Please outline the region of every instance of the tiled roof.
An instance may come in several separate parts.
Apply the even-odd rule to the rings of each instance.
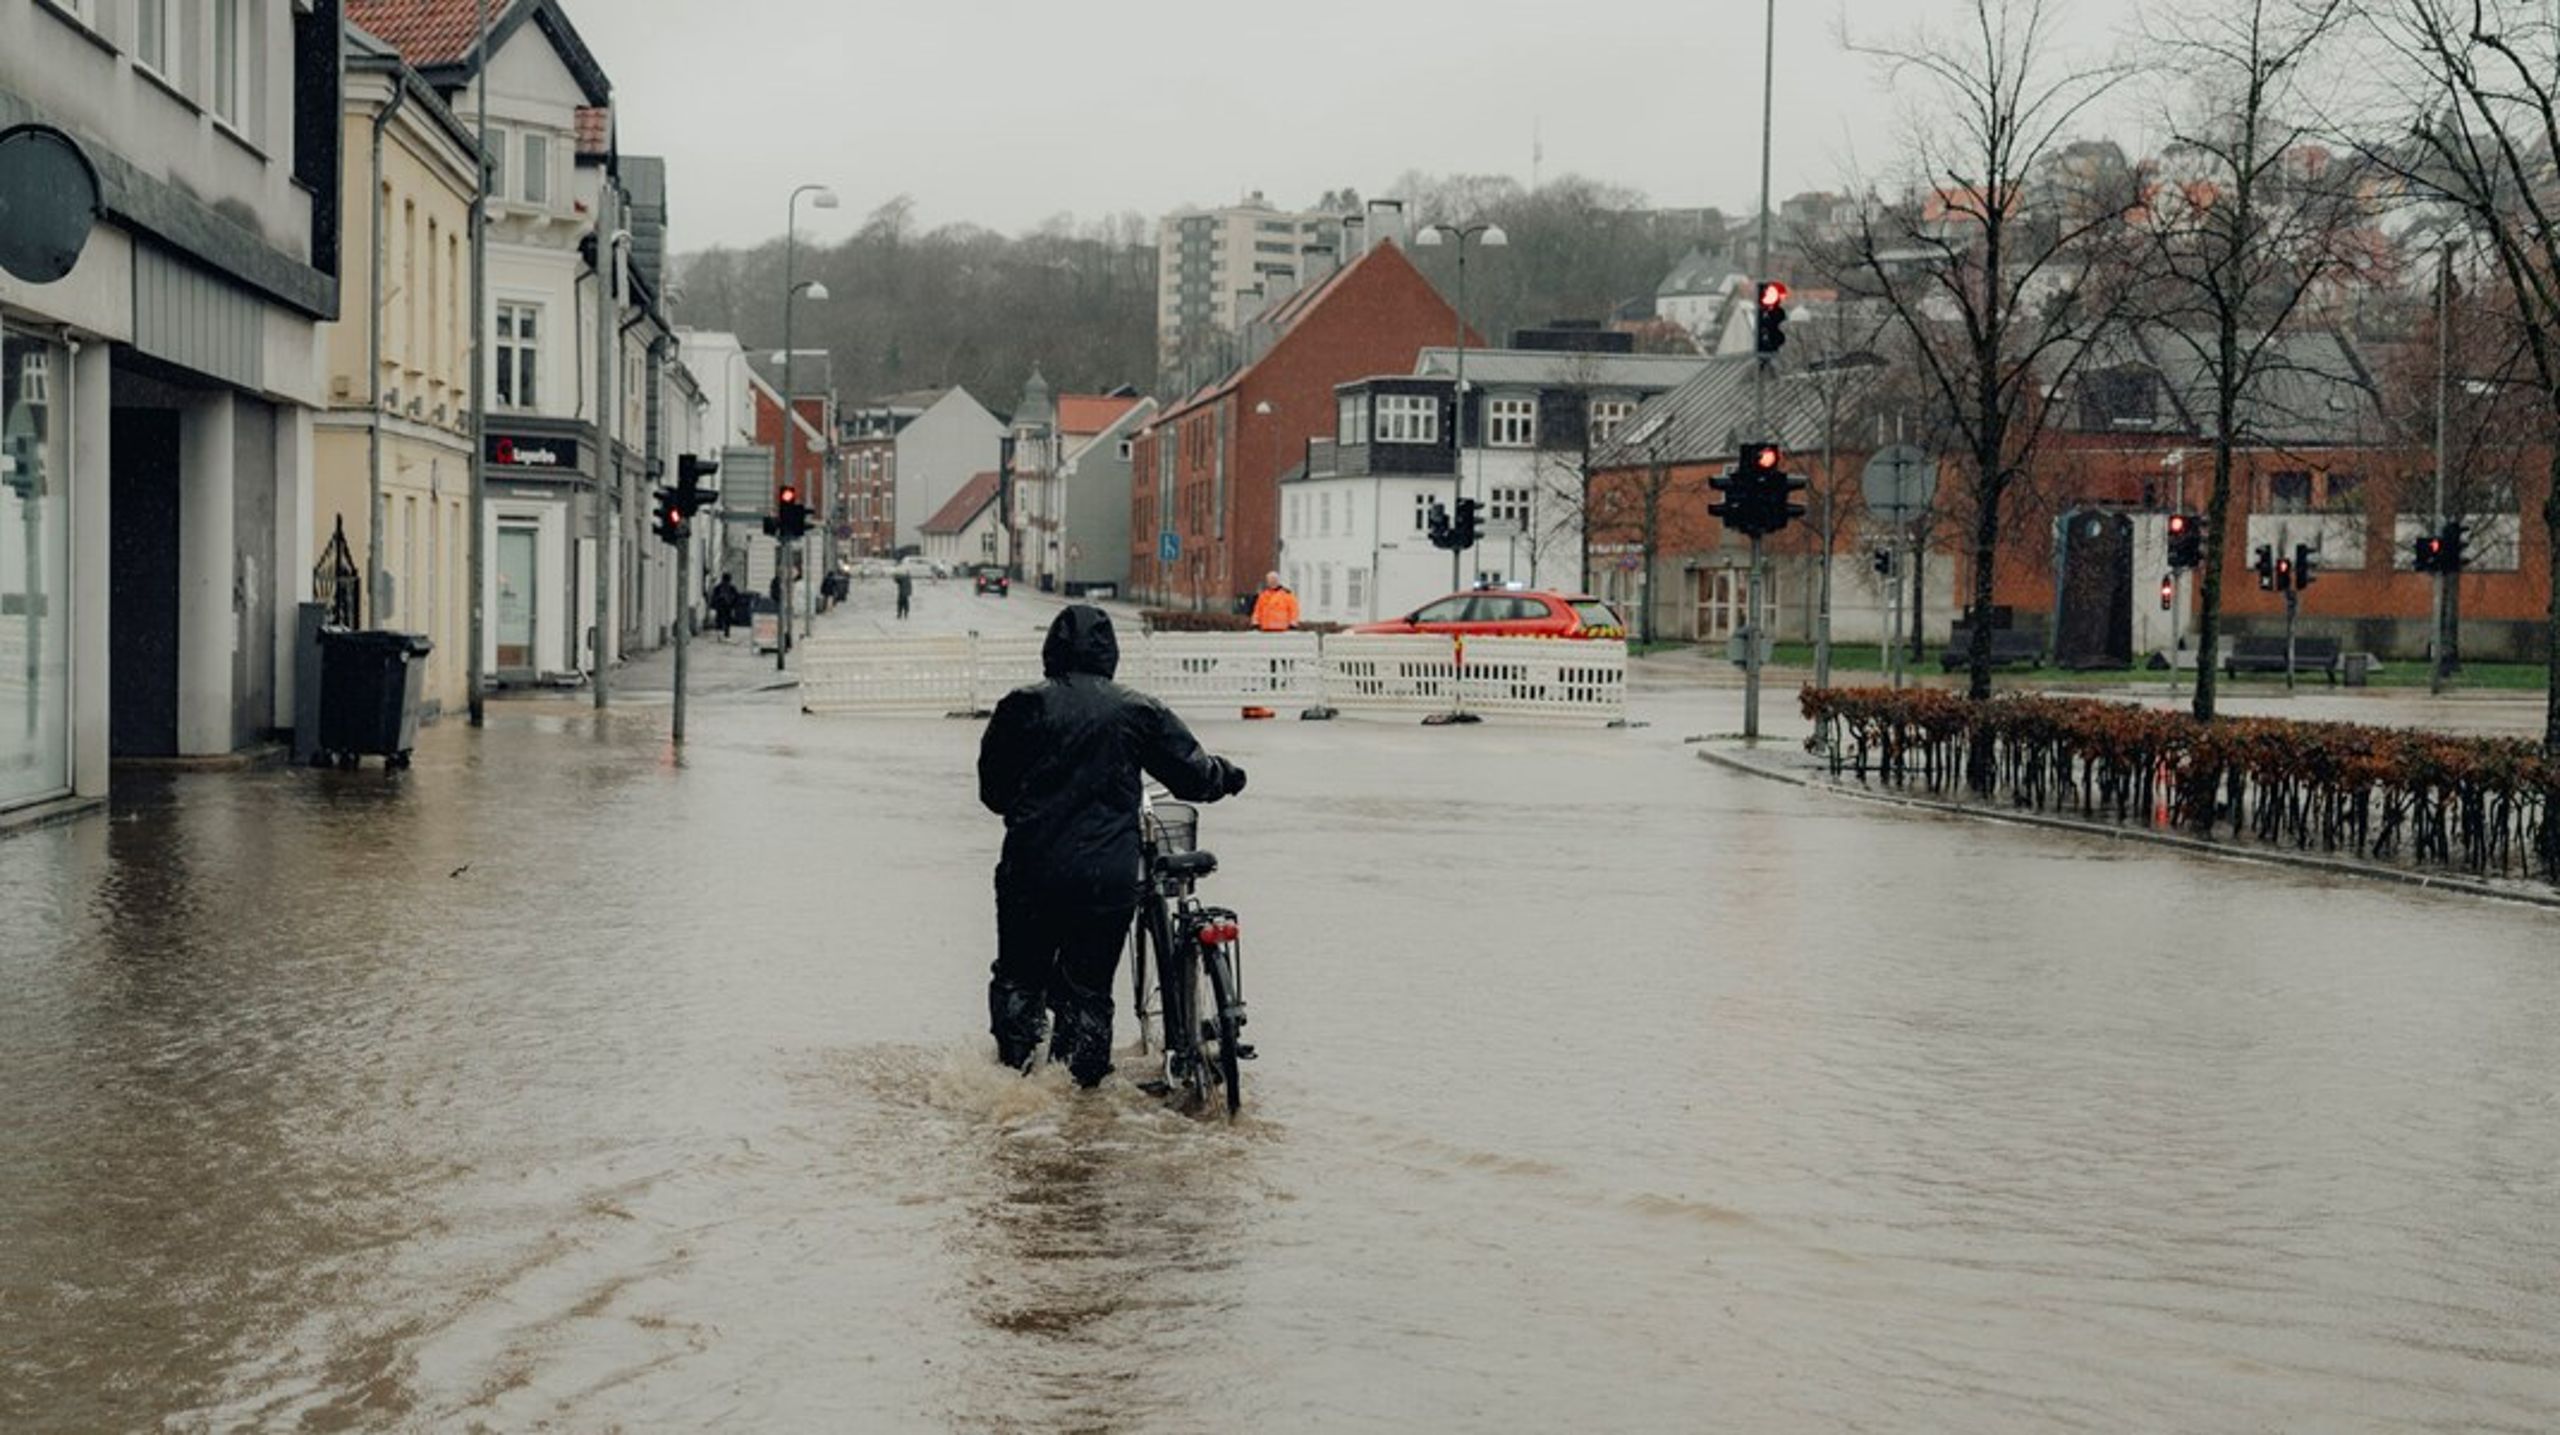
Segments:
[[[997,495],[1001,475],[987,470],[976,475],[920,527],[925,534],[957,534],[963,532]]]
[[[346,0],[345,17],[390,45],[414,66],[427,66],[460,62],[469,58],[476,43],[475,24],[481,0]],[[493,30],[511,1],[490,5]]]
[[[1064,394],[1057,397],[1057,428],[1060,433],[1070,435],[1090,435],[1102,432],[1140,401],[1134,396]]]

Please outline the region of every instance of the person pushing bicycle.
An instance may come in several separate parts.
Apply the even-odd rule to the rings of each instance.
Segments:
[[[998,938],[989,987],[990,1022],[1000,1062],[1028,1070],[1039,1046],[1044,1008],[1053,1019],[1049,1051],[1083,1087],[1096,1086],[1111,1070],[1113,1006],[1111,988],[1138,895],[1142,772],[1185,801],[1214,802],[1245,790],[1247,773],[1237,763],[1206,753],[1188,728],[1158,700],[1112,682],[1120,653],[1108,614],[1080,603],[1057,615],[1043,645],[1044,681],[1016,689],[1001,699],[982,737],[977,769],[980,801],[1005,820],[1006,834],[995,874]]]

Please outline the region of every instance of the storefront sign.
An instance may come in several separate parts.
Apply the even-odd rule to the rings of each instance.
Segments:
[[[578,465],[578,447],[575,439],[502,435],[491,434],[487,440],[487,461],[494,466],[575,471]]]

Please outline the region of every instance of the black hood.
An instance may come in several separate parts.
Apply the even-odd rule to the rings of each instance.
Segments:
[[[1097,607],[1078,603],[1063,610],[1051,624],[1043,649],[1043,674],[1053,678],[1070,673],[1085,673],[1105,678],[1114,676],[1120,654],[1109,615]]]

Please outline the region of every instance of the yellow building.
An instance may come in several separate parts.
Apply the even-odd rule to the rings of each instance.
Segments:
[[[314,563],[340,526],[365,581],[363,625],[425,634],[431,641],[424,706],[430,714],[467,704],[471,359],[469,213],[480,161],[470,132],[391,48],[351,24],[347,28],[342,185],[345,219],[340,320],[325,327],[329,406],[316,422]],[[378,533],[382,561],[371,560]]]

